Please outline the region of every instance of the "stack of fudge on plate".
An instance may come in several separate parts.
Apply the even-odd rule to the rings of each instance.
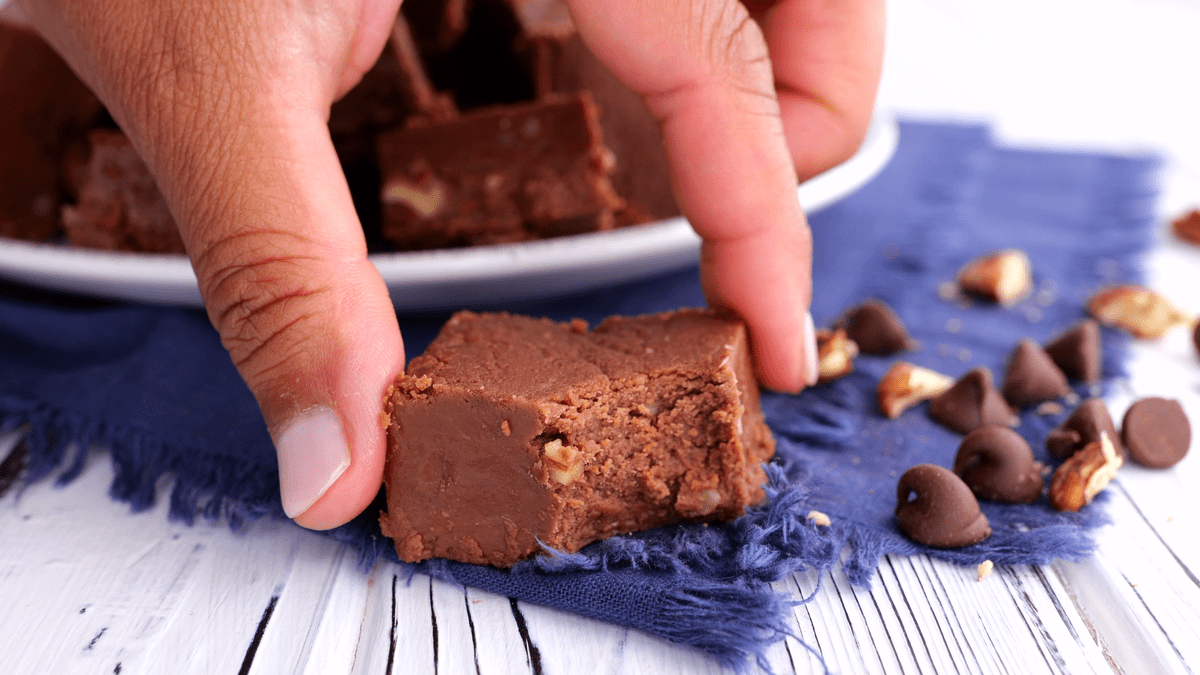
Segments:
[[[582,44],[562,0],[405,0],[380,59],[356,87],[332,106],[329,127],[372,251],[442,248],[520,241],[614,228],[678,216],[657,124],[637,95],[623,85]],[[64,236],[73,246],[178,254],[184,250],[171,215],[138,153],[105,113],[103,106],[39,38],[21,28],[0,24],[0,92],[20,92],[0,112],[0,143],[12,150],[0,159],[0,235],[44,242]]]

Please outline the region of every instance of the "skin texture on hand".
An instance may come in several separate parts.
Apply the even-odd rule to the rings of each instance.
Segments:
[[[321,529],[344,523],[367,507],[381,485],[386,437],[379,417],[385,389],[404,364],[403,344],[385,284],[368,260],[362,231],[326,127],[330,105],[357,82],[382,51],[400,0],[17,0],[27,17],[100,97],[151,168],[181,230],[211,319],[243,378],[256,397],[278,450],[285,511],[304,526]],[[768,387],[792,392],[815,380],[816,362],[809,307],[811,238],[796,196],[796,178],[812,176],[850,156],[865,134],[881,63],[883,8],[880,0],[784,0],[752,18],[736,0],[570,0],[582,37],[623,81],[642,94],[660,121],[683,209],[703,238],[701,280],[712,305],[732,309],[747,321],[761,378]]]

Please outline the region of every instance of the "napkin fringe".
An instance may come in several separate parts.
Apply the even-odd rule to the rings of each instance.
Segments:
[[[797,603],[763,585],[743,585],[720,581],[690,578],[686,582],[664,594],[659,613],[655,614],[651,632],[677,643],[703,651],[716,660],[740,673],[748,671],[752,659],[763,671],[771,672],[767,658],[767,650],[778,641],[795,636],[788,628],[791,607]]]
[[[279,505],[277,471],[253,466],[234,457],[226,457],[224,461],[212,461],[201,453],[181,453],[177,444],[169,444],[135,428],[93,422],[78,413],[10,397],[0,397],[0,433],[24,427],[25,435],[21,442],[25,455],[21,485],[28,486],[59,472],[53,482],[62,488],[77,479],[85,469],[90,447],[104,447],[112,462],[114,477],[108,490],[111,497],[130,506],[133,512],[146,511],[156,502],[159,481],[168,476],[172,479],[168,513],[172,520],[192,525],[198,516],[211,522],[224,521],[234,530],[265,516],[283,516]]]

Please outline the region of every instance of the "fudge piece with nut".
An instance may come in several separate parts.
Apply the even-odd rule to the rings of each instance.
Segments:
[[[511,242],[613,228],[615,211],[624,205],[607,178],[614,160],[603,142],[595,105],[586,93],[552,97],[533,103],[490,107],[438,122],[419,122],[378,137],[378,151],[382,181],[383,236],[400,249],[423,249]]]
[[[617,216],[619,226],[680,216],[670,178],[671,173],[658,121],[645,104],[642,96],[628,87],[601,62],[579,36],[564,0],[506,0],[520,29],[513,42],[517,55],[527,64],[536,97],[588,90],[598,106],[606,144],[616,156],[616,163],[610,178],[617,193],[629,203]]]
[[[774,453],[774,442],[764,421],[749,356],[745,329],[739,322],[699,309],[671,313],[607,319],[591,331],[583,321],[564,323],[506,314],[456,313],[425,353],[414,359],[392,387],[387,400],[388,452],[385,474],[388,511],[380,516],[383,532],[394,540],[400,559],[411,562],[436,557],[507,567],[547,546],[569,552],[603,538],[686,520],[728,520],[763,499],[764,464]]]

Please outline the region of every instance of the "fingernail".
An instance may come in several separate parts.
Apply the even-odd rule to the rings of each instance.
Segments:
[[[805,382],[808,387],[816,384],[819,376],[818,363],[818,354],[815,333],[814,321],[810,312],[805,311],[803,334],[801,335],[802,347],[804,351],[802,367],[804,371]]]
[[[303,513],[317,501],[350,465],[350,454],[339,418],[329,407],[320,406],[305,411],[290,423],[279,436],[276,444],[279,466],[282,503],[285,514],[291,519]]]

